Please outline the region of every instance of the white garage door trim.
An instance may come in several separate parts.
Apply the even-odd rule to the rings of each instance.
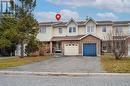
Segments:
[[[69,44],[64,44],[64,55],[79,55],[79,44],[73,43],[67,43]]]

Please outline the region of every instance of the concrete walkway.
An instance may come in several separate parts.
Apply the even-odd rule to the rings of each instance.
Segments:
[[[95,73],[104,72],[101,66],[100,59],[99,57],[60,57],[58,58],[52,58],[46,61],[40,62],[35,63],[26,65],[13,68],[7,69],[5,70],[10,71],[26,71],[41,72],[67,72],[74,73],[72,72],[79,73],[87,73],[85,72],[90,73],[88,72]]]

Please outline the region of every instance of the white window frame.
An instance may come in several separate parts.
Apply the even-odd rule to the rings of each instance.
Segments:
[[[62,34],[63,33],[63,29],[62,28],[58,28],[59,34]]]
[[[41,27],[40,29],[40,33],[46,33],[46,27]]]
[[[116,27],[115,33],[123,33],[123,27]]]
[[[86,32],[90,34],[95,32],[95,26],[87,26],[86,31]]]
[[[73,27],[73,33],[76,33],[76,27]]]
[[[107,27],[106,26],[102,26],[102,31],[103,33],[107,32],[106,29],[107,31]]]
[[[69,27],[69,33],[76,33],[76,27]],[[70,30],[70,29],[72,29]],[[75,30],[74,29],[75,29]],[[71,31],[71,32],[70,31]]]

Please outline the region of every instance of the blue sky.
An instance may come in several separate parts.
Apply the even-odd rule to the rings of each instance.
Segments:
[[[85,20],[87,16],[91,17],[96,20],[130,20],[130,0],[37,0],[37,6],[35,10],[35,15],[36,17],[39,22],[44,21],[56,21],[55,17],[56,13],[60,13],[62,17],[61,19],[62,21],[66,21],[70,19],[70,18],[74,18],[76,20]]]

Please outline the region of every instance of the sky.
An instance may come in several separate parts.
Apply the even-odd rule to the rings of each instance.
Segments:
[[[68,20],[72,18],[75,19],[77,21],[84,20],[88,17],[90,17],[94,19],[95,20],[112,20],[114,21],[119,20],[123,21],[124,20],[130,20],[130,0],[37,0],[37,5],[34,13],[36,18],[39,22],[45,22],[56,21],[55,16],[58,13],[60,13],[62,17],[61,16],[61,21],[70,21]]]

